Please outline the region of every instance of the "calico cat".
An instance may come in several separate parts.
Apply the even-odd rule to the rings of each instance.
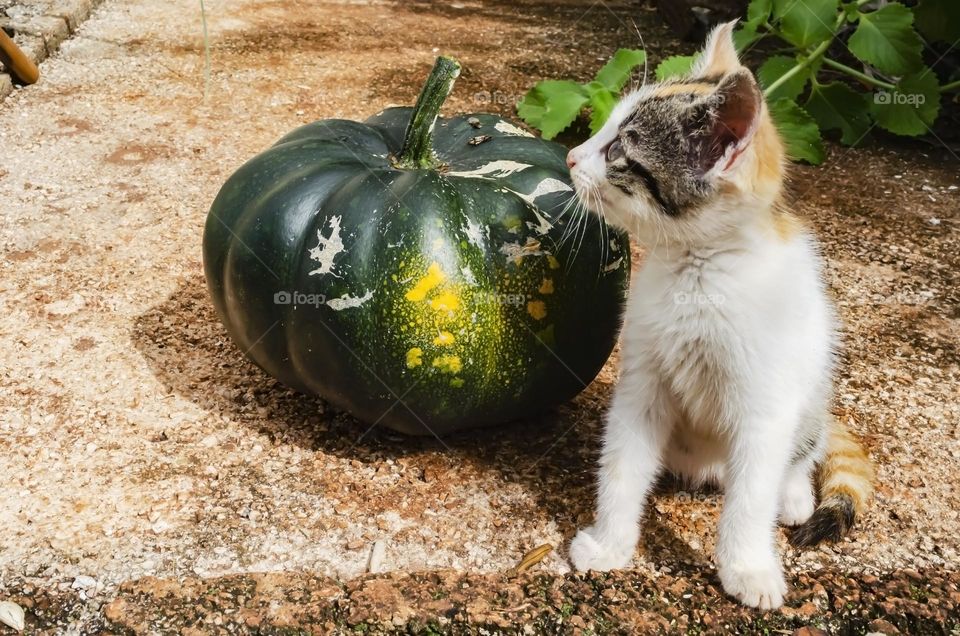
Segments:
[[[689,77],[644,86],[623,98],[599,133],[569,153],[568,162],[579,199],[592,211],[625,230],[646,248],[646,259],[631,286],[622,335],[622,372],[605,422],[595,525],[578,531],[568,554],[577,569],[607,570],[627,566],[633,558],[646,499],[661,466],[696,483],[715,481],[725,488],[725,501],[719,524],[715,559],[723,589],[746,605],[767,609],[779,607],[787,590],[775,541],[777,521],[792,527],[791,541],[800,547],[843,536],[872,493],[873,469],[860,444],[829,413],[837,322],[826,296],[817,245],[810,231],[783,206],[784,150],[754,76],[739,62],[732,38],[734,22],[714,28]],[[812,478],[819,465],[820,503],[816,508]]]

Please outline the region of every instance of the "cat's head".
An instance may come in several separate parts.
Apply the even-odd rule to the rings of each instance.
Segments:
[[[783,183],[784,155],[782,145],[768,113],[763,96],[752,73],[739,62],[732,36],[735,21],[716,27],[708,37],[704,49],[688,76],[642,87],[621,99],[600,132],[570,152],[567,159],[579,199],[590,209],[642,239],[688,242],[709,237],[744,223],[759,209],[767,209],[779,196]]]

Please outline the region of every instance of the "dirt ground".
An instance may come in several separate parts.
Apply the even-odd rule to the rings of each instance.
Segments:
[[[617,578],[566,576],[565,545],[577,526],[592,519],[592,476],[602,415],[616,377],[616,358],[575,402],[540,418],[443,440],[411,439],[366,427],[317,399],[290,392],[249,364],[227,338],[207,298],[199,253],[204,216],[219,186],[242,162],[303,122],[332,117],[361,119],[389,105],[410,104],[438,51],[457,56],[466,67],[445,110],[511,112],[513,103],[537,78],[588,77],[618,46],[636,46],[635,20],[653,61],[682,50],[650,11],[627,2],[463,2],[232,0],[207,3],[213,68],[205,100],[200,10],[196,1],[107,0],[42,68],[43,80],[0,102],[0,202],[0,309],[0,597],[24,603],[32,629],[87,633],[103,626],[146,633],[181,630],[186,623],[149,618],[149,606],[226,575],[286,571],[269,589],[308,587],[334,595],[381,580],[384,597],[366,597],[364,611],[326,616],[333,628],[404,629],[409,616],[382,602],[407,586],[401,573],[363,579],[375,541],[386,546],[381,570],[437,573],[436,588],[503,589],[497,576],[533,547],[547,542],[559,547],[534,571],[580,600],[562,601],[546,631],[577,629],[616,631],[643,593],[617,600],[617,585],[677,585],[672,607],[715,603],[717,585],[710,560],[721,496],[665,484],[650,508],[635,570]],[[845,542],[802,553],[785,548],[785,565],[800,589],[776,625],[802,625],[849,591],[892,580],[908,601],[934,610],[924,625],[957,625],[960,500],[955,474],[960,456],[960,160],[948,146],[881,142],[862,149],[832,148],[823,168],[795,167],[790,186],[796,209],[822,236],[828,275],[845,327],[835,412],[862,436],[878,466],[877,501]],[[547,603],[527,586],[496,602]],[[820,574],[830,581],[823,606],[806,607]],[[942,581],[931,605],[919,582]],[[495,630],[524,622],[506,620],[481,623]],[[576,597],[577,584],[595,590],[597,598]],[[732,603],[717,606],[743,617]],[[683,595],[697,581],[698,597]]]

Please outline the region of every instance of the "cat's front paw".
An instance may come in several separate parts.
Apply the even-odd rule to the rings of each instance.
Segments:
[[[594,528],[590,527],[579,531],[570,544],[569,553],[570,559],[576,570],[584,571],[588,570],[603,571],[623,568],[630,564],[635,546],[635,542],[627,540],[610,545],[598,541],[595,537],[597,533]]]
[[[787,591],[787,586],[780,567],[776,562],[764,565],[755,565],[741,564],[723,567],[719,567],[719,576],[724,590],[728,594],[736,598],[745,605],[763,610],[778,609],[783,603],[783,598]]]

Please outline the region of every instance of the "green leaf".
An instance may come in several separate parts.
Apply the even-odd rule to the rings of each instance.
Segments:
[[[927,133],[939,114],[940,102],[939,81],[933,72],[926,68],[921,72],[901,79],[894,92],[879,91],[874,94],[870,110],[879,125],[883,128],[898,135],[915,136]]]
[[[747,10],[747,20],[740,25],[733,35],[734,43],[738,52],[742,52],[752,44],[764,37],[763,33],[758,32],[758,28],[769,19],[772,9],[772,0],[751,0]]]
[[[839,0],[773,0],[773,13],[780,23],[780,29],[786,39],[792,44],[801,48],[806,48],[820,43],[830,38],[833,34],[837,18]]]
[[[915,25],[920,32],[932,41],[939,41],[952,44],[960,40],[960,3],[955,0],[921,0],[919,4],[913,9]]]
[[[772,56],[766,60],[758,70],[757,75],[761,85],[766,89],[782,76],[799,64],[797,59],[784,56]],[[774,100],[782,98],[795,99],[804,91],[806,85],[810,78],[810,68],[806,67],[777,88],[774,92],[766,96],[768,100]]]
[[[788,99],[780,99],[769,103],[770,113],[785,144],[788,157],[795,161],[804,161],[816,165],[821,164],[825,157],[825,153],[816,121],[805,111],[793,101]]]
[[[630,77],[635,68],[645,63],[646,55],[643,50],[633,49],[619,49],[607,63],[598,72],[595,79],[614,93],[619,93]]]
[[[615,105],[618,97],[603,84],[598,81],[587,84],[586,88],[589,93],[590,97],[591,116],[590,125],[591,134],[596,134],[607,120]]]
[[[584,87],[575,82],[567,80],[546,80],[535,85],[519,103],[517,109],[518,114],[526,123],[539,129],[544,139],[552,139],[574,121],[583,107],[589,100],[589,95]]]
[[[849,49],[862,61],[872,65],[885,74],[899,76],[916,71],[922,66],[921,51],[923,46],[922,41],[912,27],[913,15],[909,9],[898,3],[890,3],[875,11],[861,14],[858,28],[850,38],[848,42]]]
[[[747,22],[763,22],[769,19],[773,6],[773,0],[751,0],[747,9]]]
[[[733,39],[735,47],[738,53],[742,53],[755,42],[763,38],[765,34],[758,32],[758,27],[764,20],[759,20],[755,21],[749,21],[742,24],[733,34]]]
[[[859,4],[854,0],[853,1],[841,3],[841,9],[847,22],[852,23],[856,22],[859,18],[860,13],[859,8]]]
[[[688,74],[697,57],[695,54],[691,56],[673,56],[665,59],[658,65],[655,71],[655,75],[658,81],[663,81],[675,77],[682,76]]]
[[[866,97],[840,82],[835,82],[824,85],[814,84],[804,108],[817,122],[821,130],[841,130],[841,143],[847,145],[855,145],[863,139],[870,128],[869,103]]]

